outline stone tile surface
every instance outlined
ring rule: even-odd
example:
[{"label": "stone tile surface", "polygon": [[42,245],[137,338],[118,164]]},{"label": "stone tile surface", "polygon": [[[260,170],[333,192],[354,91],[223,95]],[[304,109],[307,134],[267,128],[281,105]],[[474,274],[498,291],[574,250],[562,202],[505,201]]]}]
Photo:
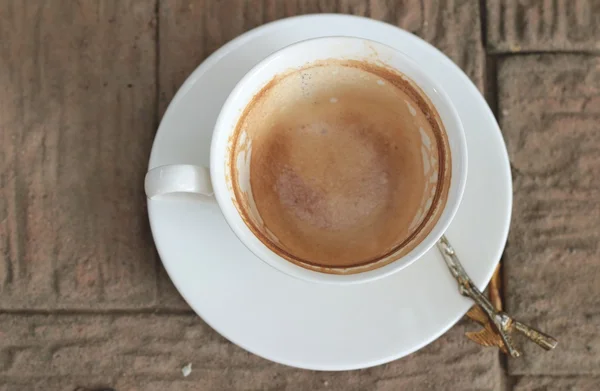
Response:
[{"label": "stone tile surface", "polygon": [[[482,349],[463,338],[465,327],[461,324],[426,348],[404,360],[366,370],[342,372],[318,372],[295,369],[270,362],[243,350],[225,340],[194,315],[38,315],[24,316],[0,315],[0,390],[38,389],[44,385],[50,389],[72,390],[77,386],[112,386],[120,391],[249,390],[378,390],[382,391],[404,389],[438,390],[450,385],[456,390],[499,390],[500,369],[494,349]],[[192,362],[192,373],[187,377],[182,376],[181,367]]]},{"label": "stone tile surface", "polygon": [[0,159],[0,308],[132,308],[151,305],[155,300],[157,259],[150,235],[142,189],[150,148],[156,127],[156,19],[154,3],[143,0],[108,0],[72,2],[4,1],[0,3],[0,142],[2,149]]},{"label": "stone tile surface", "polygon": [[589,51],[596,52],[600,51],[600,0],[486,0],[487,38],[488,49],[494,52],[558,51]]},{"label": "stone tile surface", "polygon": [[[0,391],[43,390],[72,390],[77,386],[111,386],[119,390],[373,390],[600,390],[600,148],[600,45],[600,0],[452,0],[437,2],[422,0],[130,0],[30,1],[0,0]],[[157,123],[179,86],[197,65],[226,42],[259,25],[289,16],[319,12],[345,13],[370,17],[404,28],[438,47],[455,61],[482,91],[485,82],[489,101],[498,102],[498,114],[511,158],[514,186],[513,224],[504,260],[505,303],[508,311],[559,338],[558,350],[546,353],[526,341],[518,341],[525,351],[523,359],[507,361],[506,375],[496,350],[478,347],[463,336],[473,326],[465,320],[426,348],[402,360],[373,368],[342,373],[303,371],[275,364],[253,355],[224,340],[190,310],[177,293],[159,263],[149,230],[141,187]],[[191,376],[184,378],[179,370],[190,361],[194,365]]]},{"label": "stone tile surface", "polygon": [[600,57],[588,55],[562,55],[532,55],[507,58],[499,63],[499,101],[501,125],[506,139],[514,175],[514,208],[513,223],[504,259],[508,311],[556,336],[561,343],[555,351],[543,352],[531,344],[526,344],[524,358],[509,361],[510,374],[543,375],[600,374],[600,245],[600,135],[598,125],[600,118]]},{"label": "stone tile surface", "polygon": [[554,377],[550,376],[546,377],[527,377],[518,377],[514,384],[513,391],[568,391],[595,391],[600,389],[600,378],[596,377],[575,376],[567,377]]}]

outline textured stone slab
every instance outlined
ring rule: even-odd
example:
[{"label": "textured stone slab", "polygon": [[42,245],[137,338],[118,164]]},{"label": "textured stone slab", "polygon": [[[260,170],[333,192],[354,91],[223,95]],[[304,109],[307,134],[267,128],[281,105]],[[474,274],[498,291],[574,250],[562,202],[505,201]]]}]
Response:
[{"label": "textured stone slab", "polygon": [[507,58],[499,63],[499,102],[502,128],[507,142],[514,175],[514,206],[513,225],[504,259],[508,311],[556,336],[560,343],[554,352],[543,352],[532,344],[526,344],[525,355],[522,359],[509,361],[510,374],[545,375],[600,374],[600,255],[600,133],[598,129],[600,118],[600,58],[586,55],[537,55]]},{"label": "textured stone slab", "polygon": [[0,13],[0,219],[0,308],[124,308],[150,305],[155,301],[157,259],[148,227],[143,190],[143,179],[156,126],[156,30],[155,6],[152,2],[107,0],[102,2],[88,1],[3,1]]},{"label": "textured stone slab", "polygon": [[[28,316],[0,315],[0,391],[27,390],[45,386],[50,390],[71,390],[78,386],[104,385],[114,387],[120,391],[246,390],[369,390],[427,389],[436,390],[450,388],[454,390],[500,390],[500,373],[496,350],[484,349],[464,339],[464,326],[458,326],[423,350],[405,359],[386,365],[364,370],[343,372],[318,372],[295,369],[273,363],[249,353],[226,341],[193,315],[126,315],[50,316],[38,315]],[[187,377],[182,376],[181,367],[192,362],[192,373]]]},{"label": "textured stone slab", "polygon": [[514,384],[513,391],[529,391],[533,390],[548,391],[596,391],[600,389],[600,378],[580,376],[578,377],[520,377],[515,380]]},{"label": "textured stone slab", "polygon": [[600,1],[596,0],[486,0],[487,16],[487,39],[488,49],[493,52],[550,51],[600,51]]}]

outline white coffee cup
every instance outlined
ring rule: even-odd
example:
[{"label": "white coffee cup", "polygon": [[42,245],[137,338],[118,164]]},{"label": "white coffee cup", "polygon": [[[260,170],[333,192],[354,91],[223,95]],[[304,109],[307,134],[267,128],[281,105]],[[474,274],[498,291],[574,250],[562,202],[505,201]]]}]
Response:
[{"label": "white coffee cup", "polygon": [[[281,49],[263,60],[251,70],[240,80],[223,105],[213,131],[210,158],[210,168],[184,164],[179,164],[157,167],[147,173],[145,181],[146,196],[150,199],[193,197],[200,202],[217,202],[226,220],[239,239],[261,260],[288,275],[312,282],[341,284],[366,282],[397,272],[419,258],[437,242],[450,224],[459,206],[466,182],[467,168],[467,145],[461,121],[449,98],[439,85],[423,72],[418,64],[404,54],[381,43],[353,37],[323,37],[300,42]],[[269,248],[247,226],[237,208],[230,178],[230,144],[237,124],[244,110],[258,92],[277,75],[295,68],[299,69],[313,62],[327,59],[339,59],[377,62],[394,69],[410,78],[427,96],[437,111],[445,129],[451,154],[451,179],[446,203],[436,224],[426,237],[409,252],[398,259],[381,267],[361,272],[331,274],[308,269],[292,263]],[[249,167],[238,167],[240,180],[249,188]]]}]

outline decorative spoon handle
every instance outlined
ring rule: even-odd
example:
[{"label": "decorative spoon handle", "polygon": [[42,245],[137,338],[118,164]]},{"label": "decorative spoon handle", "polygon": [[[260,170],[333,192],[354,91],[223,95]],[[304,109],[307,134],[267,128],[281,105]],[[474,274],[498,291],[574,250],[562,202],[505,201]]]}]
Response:
[{"label": "decorative spoon handle", "polygon": [[558,342],[556,339],[544,333],[518,321],[513,321],[515,329],[523,334],[544,349],[549,351],[553,349],[557,346]]},{"label": "decorative spoon handle", "polygon": [[510,333],[515,329],[523,334],[540,346],[547,350],[551,350],[555,348],[557,344],[556,339],[522,323],[515,320],[507,314],[501,311],[496,310],[487,297],[483,295],[468,275],[459,260],[453,248],[446,237],[442,236],[438,242],[437,246],[443,257],[452,275],[458,283],[459,287],[459,292],[464,296],[471,298],[475,303],[481,307],[488,317],[502,340],[509,354],[513,357],[519,357],[521,354],[518,349],[514,346]]}]

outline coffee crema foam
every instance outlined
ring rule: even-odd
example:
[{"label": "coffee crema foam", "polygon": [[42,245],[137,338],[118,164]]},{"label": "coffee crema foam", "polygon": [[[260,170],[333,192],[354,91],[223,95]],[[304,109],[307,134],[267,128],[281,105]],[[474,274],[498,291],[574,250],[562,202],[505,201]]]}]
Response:
[{"label": "coffee crema foam", "polygon": [[236,206],[249,228],[264,244],[283,257],[306,268],[329,273],[355,273],[379,267],[401,257],[417,245],[434,227],[446,201],[451,174],[448,141],[437,113],[423,92],[405,76],[382,66],[364,62],[345,60],[326,60],[277,76],[256,95],[241,116],[232,141],[230,171]]}]

